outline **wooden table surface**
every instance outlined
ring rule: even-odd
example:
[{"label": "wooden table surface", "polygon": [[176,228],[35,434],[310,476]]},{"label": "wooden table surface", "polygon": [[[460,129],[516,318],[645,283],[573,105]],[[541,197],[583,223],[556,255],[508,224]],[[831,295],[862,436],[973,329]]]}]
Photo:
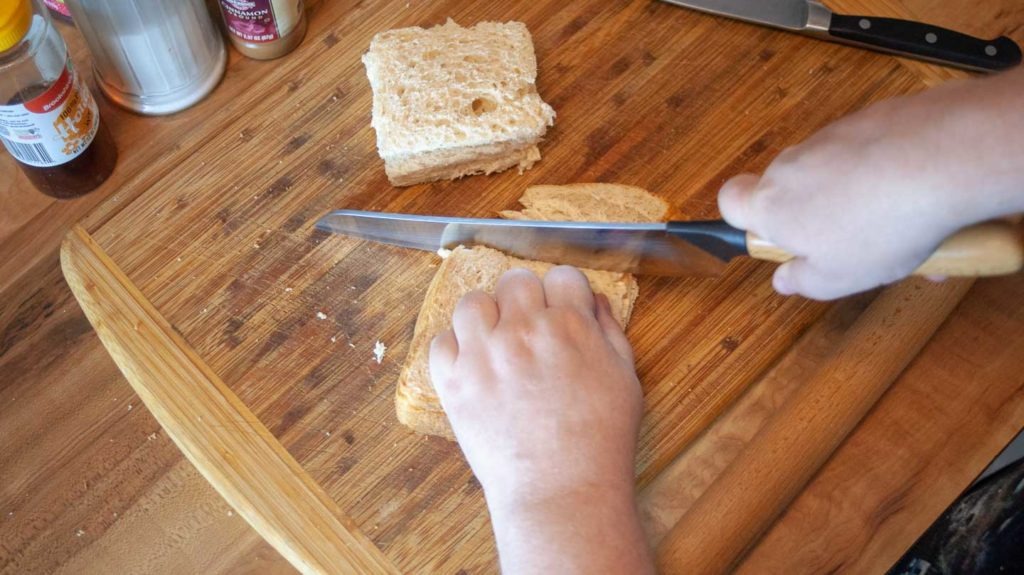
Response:
[{"label": "wooden table surface", "polygon": [[[234,119],[217,115],[229,101],[257,83],[269,64],[246,61],[233,53],[226,82],[211,98],[186,113],[163,119],[143,118],[104,106],[123,157],[114,178],[99,191],[76,202],[53,202],[34,192],[5,155],[0,166],[4,206],[0,221],[0,375],[0,534],[0,568],[5,572],[288,572],[291,568],[230,510],[178,453],[121,378],[63,284],[56,260],[57,243],[69,224],[107,199],[88,219],[96,227],[134,198],[118,196],[124,190],[143,190],[166,177],[188,157],[190,148]],[[1020,276],[978,283],[938,334],[746,561],[743,570],[784,572],[795,565],[808,572],[841,566],[851,572],[888,566],[1024,423],[1024,398],[1021,393],[1024,337],[1019,299],[1024,283]],[[847,10],[914,16],[987,37],[1006,32],[1022,42],[1024,10],[989,6],[980,11],[966,2],[845,2]],[[337,13],[337,6],[315,6],[309,42],[339,43],[318,13]],[[953,75],[942,69],[905,62],[906,70],[932,85]],[[683,477],[699,487],[700,477]]]}]

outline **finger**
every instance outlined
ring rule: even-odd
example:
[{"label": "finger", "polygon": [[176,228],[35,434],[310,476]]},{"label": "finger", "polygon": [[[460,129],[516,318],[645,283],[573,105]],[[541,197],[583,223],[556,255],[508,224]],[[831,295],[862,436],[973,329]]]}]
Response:
[{"label": "finger", "polygon": [[493,298],[482,291],[474,290],[463,296],[456,305],[453,315],[452,324],[455,336],[460,341],[472,341],[490,332],[497,323],[499,315],[497,306]]},{"label": "finger", "polygon": [[606,338],[618,355],[632,364],[634,360],[633,350],[622,328],[613,315],[608,297],[603,294],[598,294],[596,297],[597,320]]},{"label": "finger", "polygon": [[429,372],[432,383],[440,396],[444,395],[448,390],[452,368],[458,354],[458,343],[454,331],[448,329],[435,336],[431,343],[429,353]]},{"label": "finger", "polygon": [[753,174],[743,174],[732,178],[723,185],[718,194],[718,206],[723,218],[732,226],[746,230],[752,229],[753,223],[756,218],[751,207],[751,200],[760,181],[759,177]]},{"label": "finger", "polygon": [[594,295],[586,276],[577,268],[569,266],[556,266],[547,272],[543,280],[544,293],[548,307],[567,307],[572,308],[589,317],[596,317],[596,312]]},{"label": "finger", "polygon": [[867,285],[860,285],[855,281],[851,281],[835,275],[826,273],[815,267],[807,260],[803,258],[797,258],[783,264],[776,269],[773,278],[773,288],[782,295],[789,295],[798,294],[811,299],[827,301],[869,289],[875,286]]},{"label": "finger", "polygon": [[546,306],[545,294],[541,282],[533,272],[525,269],[518,268],[507,271],[498,281],[495,291],[495,297],[501,318],[513,318],[518,316],[527,315],[543,310]]}]

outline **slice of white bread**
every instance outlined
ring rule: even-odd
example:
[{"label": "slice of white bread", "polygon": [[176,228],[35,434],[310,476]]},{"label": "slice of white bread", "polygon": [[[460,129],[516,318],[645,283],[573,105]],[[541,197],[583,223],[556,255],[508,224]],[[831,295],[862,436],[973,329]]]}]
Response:
[{"label": "slice of white bread", "polygon": [[[501,274],[512,268],[525,268],[542,277],[553,264],[515,258],[486,247],[457,247],[443,260],[428,289],[415,326],[410,350],[400,375],[396,395],[396,410],[399,421],[420,433],[454,438],[429,376],[429,348],[434,335],[451,326],[451,317],[457,302],[465,294],[477,288],[491,294]],[[637,222],[666,221],[673,213],[667,203],[639,188],[613,184],[576,184],[564,186],[535,186],[528,188],[521,201],[526,208],[521,212],[508,211],[500,213],[504,218],[558,221],[622,221]],[[625,328],[639,292],[633,275],[611,271],[583,270],[595,292],[608,296],[615,319]]]},{"label": "slice of white bread", "polygon": [[481,173],[487,174],[519,165],[520,171],[530,168],[540,157],[537,144],[554,121],[555,111],[540,98],[535,85],[537,66],[531,36],[523,22],[482,22],[465,29],[449,19],[446,24],[427,29],[412,27],[377,33],[363,59],[373,93],[372,125],[376,132],[378,149],[391,184],[398,186]]}]

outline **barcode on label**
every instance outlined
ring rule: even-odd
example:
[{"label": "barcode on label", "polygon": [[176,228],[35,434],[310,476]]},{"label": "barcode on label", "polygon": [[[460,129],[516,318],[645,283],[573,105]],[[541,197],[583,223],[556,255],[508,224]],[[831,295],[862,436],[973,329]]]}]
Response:
[{"label": "barcode on label", "polygon": [[4,138],[3,142],[10,153],[18,160],[33,165],[54,165],[54,161],[43,144],[26,144],[5,139]]}]

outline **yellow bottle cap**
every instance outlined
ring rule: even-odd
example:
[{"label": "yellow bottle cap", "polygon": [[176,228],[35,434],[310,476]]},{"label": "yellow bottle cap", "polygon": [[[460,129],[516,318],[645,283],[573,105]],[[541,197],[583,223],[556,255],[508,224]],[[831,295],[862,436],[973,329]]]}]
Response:
[{"label": "yellow bottle cap", "polygon": [[8,50],[18,44],[29,31],[32,21],[32,11],[30,0],[3,0],[0,4],[0,52]]}]

